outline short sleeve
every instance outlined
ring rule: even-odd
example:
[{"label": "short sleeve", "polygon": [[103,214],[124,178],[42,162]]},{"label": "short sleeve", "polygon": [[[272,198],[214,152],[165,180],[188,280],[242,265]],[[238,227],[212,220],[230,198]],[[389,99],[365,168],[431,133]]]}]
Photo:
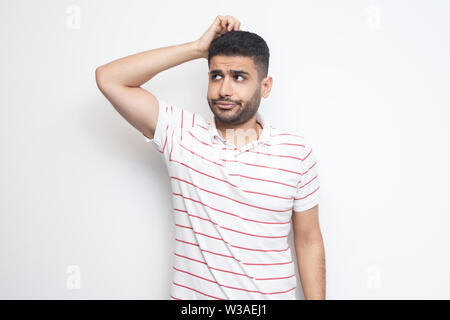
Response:
[{"label": "short sleeve", "polygon": [[156,148],[159,152],[163,153],[167,153],[170,147],[173,142],[173,134],[180,125],[181,123],[181,118],[184,110],[180,108],[167,103],[166,101],[156,97],[158,101],[159,105],[159,110],[158,117],[153,139],[150,139],[144,135],[146,142],[151,142]]},{"label": "short sleeve", "polygon": [[293,209],[295,211],[304,211],[309,209],[313,207],[319,203],[319,199],[320,195],[319,190],[320,187],[318,173],[318,166],[316,157],[311,145],[309,141],[304,137],[304,146],[301,164],[301,172],[302,174],[299,182],[297,186],[296,192],[294,196]]}]

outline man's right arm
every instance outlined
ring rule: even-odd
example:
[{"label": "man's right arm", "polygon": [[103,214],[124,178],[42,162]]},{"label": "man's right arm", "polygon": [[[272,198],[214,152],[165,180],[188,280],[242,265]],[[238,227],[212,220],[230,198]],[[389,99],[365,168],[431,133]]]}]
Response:
[{"label": "man's right arm", "polygon": [[158,102],[155,96],[146,90],[140,87],[142,85],[159,73],[165,70],[191,60],[203,57],[204,52],[199,49],[196,41],[178,45],[150,50],[135,54],[115,60],[97,68],[95,73],[97,86],[114,107],[125,119],[145,136],[150,139],[153,139],[157,123],[159,107]]}]

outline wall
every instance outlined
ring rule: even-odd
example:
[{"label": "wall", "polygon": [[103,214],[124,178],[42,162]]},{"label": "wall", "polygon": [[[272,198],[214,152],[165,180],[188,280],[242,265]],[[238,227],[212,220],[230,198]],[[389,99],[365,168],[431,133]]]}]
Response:
[{"label": "wall", "polygon": [[[261,110],[274,125],[304,133],[314,146],[319,165],[322,201],[319,216],[326,250],[328,299],[450,299],[450,276],[449,225],[450,199],[449,145],[450,61],[448,1],[267,1],[41,1],[0,1],[1,78],[0,131],[0,299],[166,299],[169,294],[174,232],[172,224],[169,178],[160,154],[115,111],[95,85],[95,68],[114,59],[149,49],[193,41],[200,37],[218,14],[236,16],[241,22],[241,29],[258,33],[266,40],[271,51],[269,71],[275,82],[270,97],[261,101]],[[208,117],[212,114],[206,101],[208,63],[204,59],[189,62],[161,73],[142,86],[163,99]],[[298,298],[303,299],[299,282]]]}]

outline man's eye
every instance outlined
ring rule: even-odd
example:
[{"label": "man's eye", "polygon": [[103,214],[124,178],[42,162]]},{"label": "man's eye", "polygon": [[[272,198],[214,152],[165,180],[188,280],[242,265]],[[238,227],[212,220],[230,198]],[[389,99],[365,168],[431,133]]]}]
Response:
[{"label": "man's eye", "polygon": [[[215,80],[217,76],[221,76],[217,74],[216,75],[212,75],[211,77],[214,81]],[[236,75],[235,78],[240,77],[243,79],[241,80],[245,80],[245,78],[244,77],[240,75]]]}]

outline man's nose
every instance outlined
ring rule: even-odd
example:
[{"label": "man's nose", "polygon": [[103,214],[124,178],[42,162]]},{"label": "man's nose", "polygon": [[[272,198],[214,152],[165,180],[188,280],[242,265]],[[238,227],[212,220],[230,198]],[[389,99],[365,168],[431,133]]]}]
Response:
[{"label": "man's nose", "polygon": [[221,96],[232,96],[232,82],[230,78],[229,77],[225,77],[223,81],[221,86],[220,91]]}]

